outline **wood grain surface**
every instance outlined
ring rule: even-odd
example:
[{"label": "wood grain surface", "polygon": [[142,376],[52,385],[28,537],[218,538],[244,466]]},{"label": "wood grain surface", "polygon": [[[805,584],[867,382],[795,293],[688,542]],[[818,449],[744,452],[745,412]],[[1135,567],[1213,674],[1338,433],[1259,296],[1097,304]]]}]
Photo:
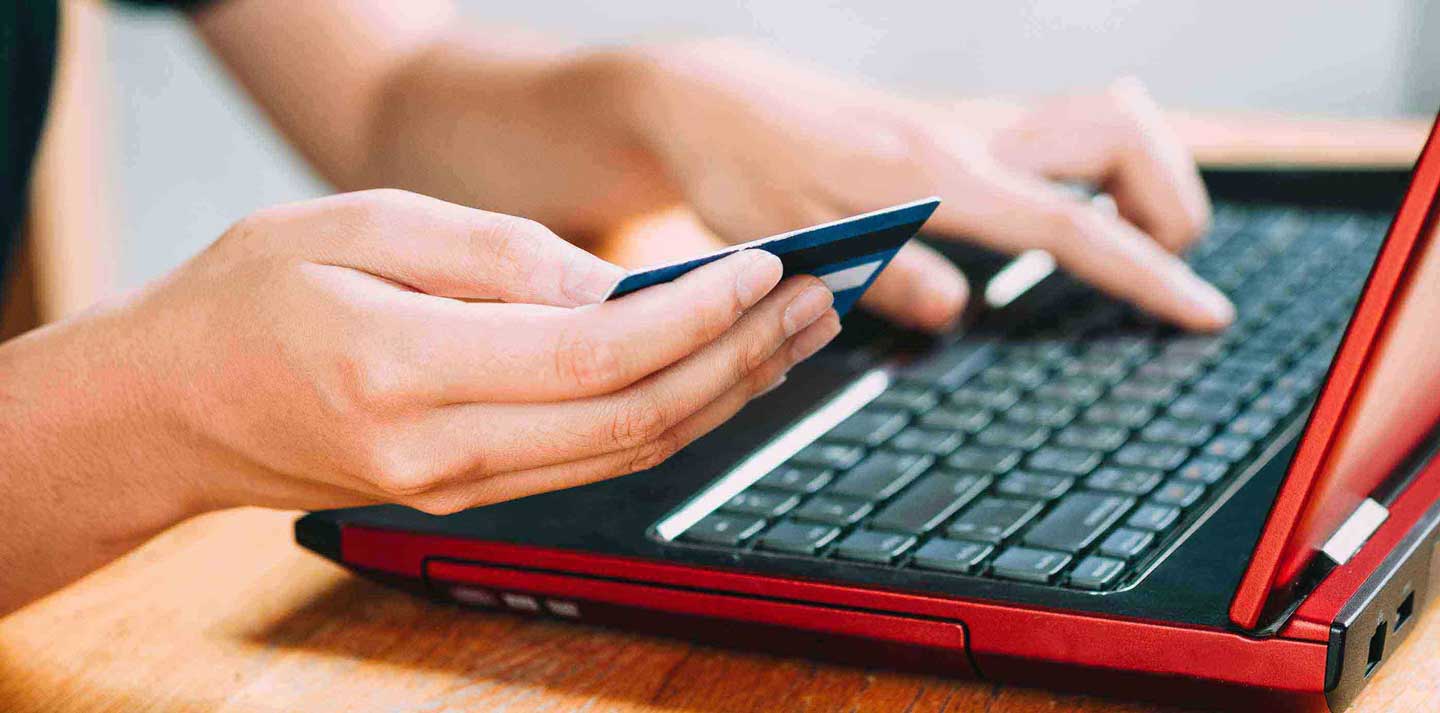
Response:
[{"label": "wood grain surface", "polygon": [[[6,713],[284,711],[378,713],[464,711],[912,711],[1166,711],[1143,703],[1053,693],[1045,690],[860,669],[719,649],[668,639],[436,604],[362,580],[292,545],[289,533],[294,514],[249,509],[213,514],[179,526],[126,558],[57,594],[0,621],[0,710]],[[1430,613],[1416,623],[1421,627],[1385,665],[1352,711],[1434,711],[1440,703],[1440,618]]]}]

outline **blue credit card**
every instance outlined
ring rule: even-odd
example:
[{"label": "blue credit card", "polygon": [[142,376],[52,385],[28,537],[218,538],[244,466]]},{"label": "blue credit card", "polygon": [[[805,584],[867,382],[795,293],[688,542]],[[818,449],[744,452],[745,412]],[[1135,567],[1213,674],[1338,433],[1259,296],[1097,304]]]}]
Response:
[{"label": "blue credit card", "polygon": [[668,264],[627,272],[606,298],[613,299],[646,287],[671,281],[692,270],[741,250],[760,249],[777,255],[782,261],[785,276],[807,274],[821,278],[834,293],[834,308],[841,316],[850,309],[904,244],[915,235],[941,202],[933,197],[726,248],[702,256]]}]

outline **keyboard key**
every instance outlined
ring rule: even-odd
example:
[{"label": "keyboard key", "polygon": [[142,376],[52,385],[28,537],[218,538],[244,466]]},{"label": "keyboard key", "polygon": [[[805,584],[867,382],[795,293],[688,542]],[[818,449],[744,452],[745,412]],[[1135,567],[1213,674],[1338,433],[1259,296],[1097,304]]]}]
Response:
[{"label": "keyboard key", "polygon": [[1175,418],[1213,423],[1220,423],[1232,419],[1238,409],[1232,397],[1210,393],[1192,393],[1178,398],[1169,406],[1168,413]]},{"label": "keyboard key", "polygon": [[983,384],[972,384],[955,390],[950,394],[949,399],[951,403],[962,406],[971,406],[994,410],[1005,410],[1017,403],[1020,397],[1020,390],[1012,386],[989,385]]},{"label": "keyboard key", "polygon": [[1034,473],[1027,471],[1013,471],[1001,479],[996,490],[1002,494],[1042,500],[1051,500],[1059,497],[1069,491],[1076,480],[1072,477],[1060,475]]},{"label": "keyboard key", "polygon": [[1114,458],[1118,465],[1166,471],[1176,468],[1189,456],[1189,449],[1171,444],[1139,443],[1131,443],[1117,451]]},{"label": "keyboard key", "polygon": [[1070,360],[1063,363],[1060,368],[1060,373],[1065,376],[1097,380],[1107,384],[1112,384],[1124,379],[1129,369],[1128,365],[1122,361],[1105,357],[1085,358]]},{"label": "keyboard key", "polygon": [[1154,532],[1161,532],[1173,525],[1179,517],[1180,511],[1174,507],[1148,503],[1143,503],[1135,510],[1125,522],[1128,527],[1146,530]]},{"label": "keyboard key", "polygon": [[821,495],[813,498],[791,513],[794,518],[842,526],[850,525],[858,522],[873,510],[873,506],[868,501],[825,495]]},{"label": "keyboard key", "polygon": [[1217,395],[1233,397],[1248,398],[1259,392],[1264,383],[1264,379],[1256,375],[1226,370],[1217,370],[1210,373],[1193,383],[1191,387],[1194,392],[1201,393],[1212,392]]},{"label": "keyboard key", "polygon": [[1090,590],[1099,590],[1105,588],[1118,579],[1125,566],[1124,561],[1100,556],[1091,556],[1086,558],[1070,573],[1068,583],[1073,587]]},{"label": "keyboard key", "polygon": [[1240,436],[1226,434],[1216,437],[1204,446],[1203,451],[1206,455],[1233,462],[1239,460],[1249,453],[1253,442]]},{"label": "keyboard key", "polygon": [[792,493],[751,488],[734,496],[722,506],[725,511],[751,515],[768,519],[782,516],[800,503],[800,497]]},{"label": "keyboard key", "polygon": [[1164,484],[1151,495],[1151,501],[1163,505],[1185,508],[1189,507],[1198,501],[1204,495],[1206,487],[1203,483],[1177,480]]},{"label": "keyboard key", "polygon": [[992,413],[980,407],[948,406],[934,409],[921,416],[920,423],[925,426],[933,428],[960,431],[967,433],[974,433],[986,427],[993,419]]},{"label": "keyboard key", "polygon": [[1099,469],[1090,475],[1085,482],[1087,488],[1137,496],[1142,496],[1150,492],[1162,482],[1163,475],[1160,471],[1149,469],[1142,469],[1107,466]]},{"label": "keyboard key", "polygon": [[1211,361],[1219,357],[1225,351],[1225,341],[1220,337],[1213,335],[1206,335],[1193,334],[1177,336],[1168,339],[1162,351],[1166,356],[1187,356],[1191,358],[1207,361]]},{"label": "keyboard key", "polygon": [[1062,403],[1045,401],[1025,401],[1016,404],[1006,411],[1005,415],[1008,420],[1021,423],[1034,424],[1054,428],[1064,426],[1075,418],[1075,408]]},{"label": "keyboard key", "polygon": [[1117,384],[1111,389],[1111,395],[1115,398],[1120,400],[1137,402],[1153,405],[1167,403],[1174,399],[1178,393],[1178,388],[1175,381],[1158,380],[1136,377]]},{"label": "keyboard key", "polygon": [[992,563],[992,571],[997,577],[1035,583],[1048,584],[1070,562],[1070,556],[1062,553],[1016,546],[1003,551]]},{"label": "keyboard key", "polygon": [[810,524],[786,521],[775,525],[757,541],[757,546],[763,549],[790,553],[810,555],[831,542],[840,534],[839,528],[821,524]]},{"label": "keyboard key", "polygon": [[1027,461],[1027,465],[1038,470],[1051,471],[1078,476],[1087,474],[1100,464],[1103,458],[1102,453],[1095,451],[1054,447],[1045,447],[1031,454]]},{"label": "keyboard key", "polygon": [[868,456],[851,470],[840,477],[830,489],[830,493],[872,500],[882,500],[890,497],[903,488],[924,472],[933,462],[933,458],[917,454],[877,451]]},{"label": "keyboard key", "polygon": [[1027,544],[1037,547],[1074,553],[1087,547],[1124,515],[1135,502],[1133,498],[1111,494],[1082,492],[1071,495],[1060,501],[1053,510],[1028,530],[1022,540]]},{"label": "keyboard key", "polygon": [[866,453],[863,448],[851,445],[834,443],[817,442],[805,447],[791,459],[793,463],[837,470],[845,470],[860,462]]},{"label": "keyboard key", "polygon": [[806,494],[817,492],[831,481],[833,477],[832,471],[819,468],[789,465],[783,465],[762,477],[756,484],[762,487]]},{"label": "keyboard key", "polygon": [[858,443],[871,447],[879,446],[906,426],[909,418],[905,412],[880,410],[861,410],[834,427],[825,435],[828,440],[844,441]]},{"label": "keyboard key", "polygon": [[1111,451],[1123,445],[1129,434],[1125,428],[1084,423],[1073,423],[1057,433],[1054,440],[1056,444],[1068,447],[1102,451]]},{"label": "keyboard key", "polygon": [[765,520],[756,517],[715,513],[703,518],[683,533],[683,539],[694,542],[735,547],[756,534],[765,526]]},{"label": "keyboard key", "polygon": [[1203,457],[1195,457],[1188,462],[1176,473],[1180,479],[1207,484],[1214,484],[1224,478],[1229,468],[1229,463],[1221,460]]},{"label": "keyboard key", "polygon": [[935,407],[939,401],[938,395],[931,389],[919,384],[898,383],[892,386],[871,402],[870,406],[903,410],[913,413],[922,413]]},{"label": "keyboard key", "polygon": [[1076,378],[1065,378],[1041,386],[1034,391],[1034,395],[1039,398],[1075,406],[1086,406],[1099,399],[1103,390],[1103,386],[1101,382]]},{"label": "keyboard key", "polygon": [[947,455],[963,444],[964,438],[958,431],[929,429],[912,427],[898,433],[888,443],[886,447],[900,451],[923,453],[939,457]]},{"label": "keyboard key", "polygon": [[1184,421],[1166,417],[1162,417],[1154,420],[1141,431],[1141,437],[1148,442],[1169,443],[1187,446],[1198,446],[1206,442],[1214,432],[1214,428],[1210,423],[1194,421]]},{"label": "keyboard key", "polygon": [[917,538],[907,535],[866,530],[858,530],[841,540],[834,548],[834,554],[840,558],[879,563],[888,563],[903,553],[915,544]]},{"label": "keyboard key", "polygon": [[1099,547],[1099,552],[1104,556],[1125,560],[1132,559],[1139,556],[1153,543],[1155,536],[1152,532],[1121,527],[1106,537]]},{"label": "keyboard key", "polygon": [[937,538],[929,541],[915,552],[913,559],[915,566],[930,569],[964,573],[974,573],[983,561],[993,550],[992,546],[980,543]]},{"label": "keyboard key", "polygon": [[1009,386],[1016,386],[1027,389],[1033,389],[1045,382],[1047,373],[1043,365],[1019,362],[1017,363],[1002,363],[993,365],[982,371],[979,378],[985,383]]},{"label": "keyboard key", "polygon": [[1279,417],[1287,415],[1298,406],[1299,400],[1295,395],[1275,390],[1271,390],[1261,396],[1251,403],[1251,408],[1257,412],[1269,414]]},{"label": "keyboard key", "polygon": [[989,476],[947,474],[940,471],[928,475],[900,495],[867,523],[877,529],[922,534],[936,527],[956,513],[987,488],[992,480]]},{"label": "keyboard key", "polygon": [[919,382],[927,386],[931,385],[947,390],[960,386],[994,359],[997,352],[993,343],[985,342],[963,342],[948,349],[935,357],[908,367],[900,373],[902,379]]},{"label": "keyboard key", "polygon": [[1014,449],[982,446],[962,446],[945,459],[948,466],[955,469],[995,474],[1002,474],[1017,466],[1023,453]]},{"label": "keyboard key", "polygon": [[1226,430],[1231,433],[1242,436],[1257,439],[1263,438],[1273,431],[1278,422],[1274,416],[1256,411],[1250,411],[1237,417],[1228,424]]},{"label": "keyboard key", "polygon": [[1141,377],[1160,380],[1182,381],[1188,381],[1197,377],[1203,366],[1200,360],[1186,356],[1166,356],[1162,355],[1140,366],[1135,373]]},{"label": "keyboard key", "polygon": [[979,501],[948,527],[947,532],[952,538],[998,543],[1011,536],[1041,511],[1043,505],[1037,501],[988,497]]},{"label": "keyboard key", "polygon": [[1049,438],[1050,430],[1043,426],[1019,423],[1008,421],[1001,421],[990,425],[976,435],[975,440],[979,443],[991,446],[1000,446],[1030,450],[1038,448]]},{"label": "keyboard key", "polygon": [[1101,401],[1092,405],[1085,411],[1084,418],[1086,422],[1130,428],[1139,428],[1149,421],[1155,415],[1152,407],[1142,403],[1118,401]]}]

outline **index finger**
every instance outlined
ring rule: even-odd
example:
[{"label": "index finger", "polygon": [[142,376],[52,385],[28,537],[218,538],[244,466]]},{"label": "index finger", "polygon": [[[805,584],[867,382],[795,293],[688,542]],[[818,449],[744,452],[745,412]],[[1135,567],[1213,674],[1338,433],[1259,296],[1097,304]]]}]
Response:
[{"label": "index finger", "polygon": [[1129,223],[1072,198],[1048,183],[995,165],[976,175],[978,179],[944,193],[962,198],[942,204],[931,221],[941,233],[972,236],[987,245],[1011,253],[1037,248],[1051,253],[1061,267],[1108,294],[1127,301],[1156,316],[1191,329],[1212,330],[1226,326],[1234,317],[1234,307],[1222,293],[1191,271],[1186,264]]},{"label": "index finger", "polygon": [[[486,402],[542,402],[574,399],[613,393],[693,353],[725,333],[741,315],[774,289],[783,274],[778,257],[762,251],[748,250],[701,267],[669,283],[652,286],[615,300],[568,310],[504,304],[428,303],[424,306],[433,319],[411,320],[398,328],[408,333],[402,342],[426,344],[424,359],[408,359],[400,365],[399,392],[443,403]],[[410,299],[434,301],[422,295],[410,295]]]}]

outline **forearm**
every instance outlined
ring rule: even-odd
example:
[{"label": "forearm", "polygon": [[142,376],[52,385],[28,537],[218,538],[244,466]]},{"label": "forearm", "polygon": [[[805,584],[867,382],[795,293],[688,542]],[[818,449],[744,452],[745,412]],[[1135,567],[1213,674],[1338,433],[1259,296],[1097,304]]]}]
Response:
[{"label": "forearm", "polygon": [[0,493],[0,615],[93,570],[203,507],[187,482],[181,459],[170,457],[174,449],[159,434],[168,430],[151,397],[152,385],[135,377],[138,346],[128,339],[103,308],[14,339],[0,348]]},{"label": "forearm", "polygon": [[387,82],[385,99],[379,103],[368,179],[463,203],[536,219],[571,238],[613,227],[630,218],[674,204],[679,196],[664,170],[634,132],[626,106],[639,78],[629,57],[621,51],[579,49],[528,38],[507,38],[467,31],[449,35],[407,61]]},{"label": "forearm", "polygon": [[225,0],[198,14],[194,20],[203,37],[317,171],[339,188],[400,187],[460,203],[537,219],[571,236],[610,227],[631,216],[674,202],[674,193],[661,171],[626,129],[617,110],[628,81],[616,54],[588,51],[528,32],[485,29],[461,30],[452,6],[439,0],[393,3],[376,0]]}]

